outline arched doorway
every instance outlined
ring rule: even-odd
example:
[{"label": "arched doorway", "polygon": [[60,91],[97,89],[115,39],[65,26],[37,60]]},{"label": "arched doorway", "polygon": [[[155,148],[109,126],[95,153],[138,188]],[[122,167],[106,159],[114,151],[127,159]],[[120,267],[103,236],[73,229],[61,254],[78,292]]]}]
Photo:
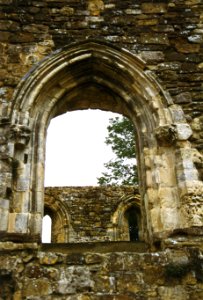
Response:
[{"label": "arched doorway", "polygon": [[131,206],[133,207],[128,208],[125,213],[124,216],[125,222],[127,226],[126,227],[127,236],[127,240],[134,242],[139,241],[139,213],[138,208],[137,210],[135,206]]},{"label": "arched doorway", "polygon": [[69,238],[71,234],[71,229],[68,212],[67,211],[63,203],[54,197],[55,196],[47,195],[45,192],[44,201],[44,216],[48,215],[51,219],[51,242],[54,243],[64,243],[69,242]]},{"label": "arched doorway", "polygon": [[143,226],[144,228],[143,220],[144,222],[141,212],[141,198],[139,194],[139,190],[136,186],[134,189],[134,195],[133,195],[126,197],[121,197],[120,202],[118,206],[112,216],[113,229],[114,229],[112,234],[114,242],[115,241],[128,241],[135,242],[142,241],[146,238],[144,238],[144,233]]},{"label": "arched doorway", "polygon": [[[11,123],[9,139],[10,153],[15,169],[12,179],[12,195],[8,217],[8,226],[5,231],[7,236],[17,233],[18,235],[31,240],[40,240],[40,235],[44,204],[44,164],[46,132],[50,119],[65,112],[80,109],[95,108],[119,113],[129,117],[132,121],[137,133],[136,138],[138,157],[138,169],[141,199],[141,208],[144,227],[144,237],[146,241],[152,242],[154,237],[165,237],[176,229],[202,225],[201,213],[194,204],[195,193],[202,193],[202,186],[198,179],[197,172],[192,161],[192,156],[189,143],[187,141],[191,134],[191,130],[186,122],[182,111],[163,90],[147,69],[146,71],[144,62],[124,49],[120,49],[104,42],[92,41],[85,42],[67,47],[53,54],[39,64],[36,68],[31,70],[22,81],[16,92],[9,118]],[[191,204],[195,210],[195,218],[191,214],[189,208]],[[185,156],[190,163],[184,164]]]}]

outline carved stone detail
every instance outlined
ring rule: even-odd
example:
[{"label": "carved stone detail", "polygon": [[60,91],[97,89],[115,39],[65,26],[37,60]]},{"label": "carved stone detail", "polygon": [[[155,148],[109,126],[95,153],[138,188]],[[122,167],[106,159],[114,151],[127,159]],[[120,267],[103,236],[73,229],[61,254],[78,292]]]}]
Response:
[{"label": "carved stone detail", "polygon": [[13,139],[16,145],[23,147],[29,142],[30,136],[30,132],[31,132],[30,128],[24,125],[16,124],[12,125],[11,124],[10,133],[10,138]]},{"label": "carved stone detail", "polygon": [[174,125],[164,125],[166,126],[161,126],[157,128],[156,127],[155,133],[157,140],[160,145],[166,145],[166,146],[174,144],[175,141],[177,140],[176,129]]},{"label": "carved stone detail", "polygon": [[203,234],[202,224],[203,214],[203,206],[202,195],[203,189],[202,187],[198,187],[200,188],[195,190],[197,191],[191,191],[191,193],[186,195],[182,197],[181,202],[182,202],[181,209],[180,209],[185,221],[187,222],[186,227],[194,227],[198,226],[201,227],[202,233]]}]

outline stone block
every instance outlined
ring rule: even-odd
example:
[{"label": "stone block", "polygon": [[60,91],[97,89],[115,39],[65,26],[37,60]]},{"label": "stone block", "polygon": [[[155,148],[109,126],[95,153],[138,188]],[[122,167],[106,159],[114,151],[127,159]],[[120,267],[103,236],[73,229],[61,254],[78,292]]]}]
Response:
[{"label": "stone block", "polygon": [[47,253],[39,252],[38,257],[39,257],[39,261],[41,265],[53,265],[57,263],[58,261],[58,256],[56,254],[52,253]]},{"label": "stone block", "polygon": [[140,42],[144,44],[167,45],[169,45],[169,42],[167,34],[161,33],[162,34],[150,33],[145,33],[141,34],[140,38]]},{"label": "stone block", "polygon": [[127,15],[138,15],[142,13],[143,12],[139,9],[126,9],[125,12]]},{"label": "stone block", "polygon": [[0,199],[0,209],[7,210],[8,210],[10,205],[10,201],[7,199]]},{"label": "stone block", "polygon": [[29,232],[28,231],[28,224],[29,214],[27,213],[10,213],[9,216],[9,220],[8,231],[12,233],[21,233],[21,234]]},{"label": "stone block", "polygon": [[0,0],[0,4],[5,5],[12,5],[13,4],[13,0]]},{"label": "stone block", "polygon": [[0,208],[0,231],[7,231],[8,227],[8,214],[9,216],[8,210],[7,210]]},{"label": "stone block", "polygon": [[145,61],[149,63],[156,62],[164,61],[164,55],[162,51],[141,51],[140,54],[141,58]]},{"label": "stone block", "polygon": [[166,208],[177,208],[178,204],[179,197],[177,188],[171,187],[160,187],[158,193],[158,197],[160,202],[160,206]]},{"label": "stone block", "polygon": [[163,225],[163,230],[167,230],[165,231],[171,230],[171,231],[176,228],[177,228],[180,223],[179,215],[177,211],[177,207],[172,208],[168,207],[167,208],[163,207],[160,210],[160,215],[161,221]]},{"label": "stone block", "polygon": [[29,186],[29,179],[27,178],[19,178],[19,180],[17,182],[17,188],[16,186],[17,191],[23,192],[24,191],[28,190]]},{"label": "stone block", "polygon": [[160,209],[159,207],[156,207],[150,210],[151,224],[151,225],[153,229],[153,230],[155,233],[163,230],[163,225],[161,220],[161,216]]},{"label": "stone block", "polygon": [[81,265],[84,263],[85,259],[83,254],[79,254],[75,253],[76,254],[71,254],[67,256],[66,263],[69,265],[74,265],[72,264]]},{"label": "stone block", "polygon": [[157,205],[158,201],[159,201],[158,198],[158,194],[157,190],[156,190],[152,188],[148,188],[147,191],[147,200],[148,204],[153,205],[153,206]]},{"label": "stone block", "polygon": [[146,19],[142,19],[144,20],[138,20],[137,23],[138,26],[153,26],[157,25],[158,21],[157,19],[148,19],[150,20]]},{"label": "stone block", "polygon": [[184,54],[191,53],[198,53],[200,49],[200,45],[198,44],[194,44],[190,43],[185,40],[180,39],[175,42],[175,46],[178,52],[179,51],[181,53],[186,53]]},{"label": "stone block", "polygon": [[148,188],[150,188],[154,185],[153,184],[152,172],[148,170],[146,172],[146,184]]},{"label": "stone block", "polygon": [[169,287],[164,287],[162,286],[158,288],[158,293],[160,297],[161,300],[175,300],[173,299],[180,300],[187,300],[188,298],[188,296],[185,288],[184,287],[180,285],[175,285],[177,286]]},{"label": "stone block", "polygon": [[29,227],[33,234],[34,235],[39,235],[41,233],[42,227],[42,213],[33,213],[30,215],[29,222]]},{"label": "stone block", "polygon": [[29,214],[27,213],[18,213],[20,214],[16,214],[16,221],[15,226],[16,232],[25,233],[28,231],[28,224]]},{"label": "stone block", "polygon": [[73,266],[63,269],[61,269],[60,278],[58,282],[57,291],[60,294],[76,294],[77,292],[88,291],[92,290],[94,283],[90,278],[90,272],[86,267],[82,266]]},{"label": "stone block", "polygon": [[41,297],[50,295],[52,292],[52,288],[49,279],[45,278],[33,279],[32,277],[31,279],[26,278],[23,282],[22,294],[24,298],[38,297],[42,298]]},{"label": "stone block", "polygon": [[11,20],[7,21],[1,20],[0,23],[0,30],[3,31],[11,31],[11,32],[15,31],[19,31],[20,27],[19,28],[19,23],[12,21]]},{"label": "stone block", "polygon": [[176,124],[176,128],[177,138],[179,140],[185,140],[189,139],[189,138],[192,134],[192,130],[190,126],[188,125],[190,124],[186,124],[182,123],[184,124]]},{"label": "stone block", "polygon": [[170,112],[172,117],[173,123],[185,123],[185,117],[183,111],[180,106],[176,105],[171,105],[169,108]]},{"label": "stone block", "polygon": [[11,35],[11,33],[7,32],[1,32],[0,38],[0,42],[8,42],[9,39]]},{"label": "stone block", "polygon": [[203,35],[201,34],[194,34],[190,36],[189,35],[188,40],[189,42],[201,44],[203,43]]},{"label": "stone block", "polygon": [[103,261],[103,257],[101,255],[95,254],[88,254],[85,258],[86,265],[87,264],[97,264],[102,262]]},{"label": "stone block", "polygon": [[148,14],[154,14],[158,13],[158,14],[162,13],[161,14],[166,12],[167,10],[167,4],[163,2],[158,3],[146,2],[147,3],[142,3],[141,5],[141,9],[143,13]]},{"label": "stone block", "polygon": [[184,93],[181,93],[175,96],[174,99],[175,103],[180,104],[187,103],[191,103],[192,101],[191,93],[187,92],[182,92]]},{"label": "stone block", "polygon": [[89,10],[91,15],[93,16],[97,16],[101,14],[100,13],[104,10],[104,2],[101,0],[88,0],[88,10]]},{"label": "stone block", "polygon": [[175,187],[176,183],[175,171],[174,167],[171,168],[169,164],[168,167],[163,166],[158,168],[157,173],[157,175],[159,179],[160,186],[163,187]]}]

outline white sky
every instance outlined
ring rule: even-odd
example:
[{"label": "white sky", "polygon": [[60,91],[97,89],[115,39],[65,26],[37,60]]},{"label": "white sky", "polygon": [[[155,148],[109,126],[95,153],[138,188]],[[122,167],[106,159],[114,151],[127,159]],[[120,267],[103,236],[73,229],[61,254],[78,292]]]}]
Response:
[{"label": "white sky", "polygon": [[116,116],[118,114],[96,110],[86,110],[80,111],[69,112],[53,119],[50,124],[48,130],[46,149],[45,183],[45,186],[89,186],[97,185],[97,177],[100,177],[101,173],[105,170],[103,164],[114,157],[110,146],[108,146],[104,143],[105,138],[108,134],[107,127],[109,123],[109,118]]}]

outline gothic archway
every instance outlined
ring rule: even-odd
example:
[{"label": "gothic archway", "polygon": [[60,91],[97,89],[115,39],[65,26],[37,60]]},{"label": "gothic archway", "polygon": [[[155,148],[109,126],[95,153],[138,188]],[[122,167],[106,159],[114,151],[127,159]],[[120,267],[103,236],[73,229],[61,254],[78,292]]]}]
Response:
[{"label": "gothic archway", "polygon": [[151,242],[154,236],[163,237],[177,229],[195,226],[202,226],[201,207],[196,205],[194,199],[202,193],[202,186],[193,163],[190,145],[187,141],[191,134],[191,130],[180,107],[174,104],[169,95],[165,93],[150,71],[146,69],[144,62],[124,49],[120,49],[108,43],[96,41],[86,41],[82,43],[71,45],[53,53],[42,61],[23,78],[15,94],[9,114],[10,126],[7,130],[11,173],[11,189],[8,212],[4,230],[5,236],[9,237],[13,235],[33,240],[39,240],[44,204],[44,167],[46,132],[49,123],[52,118],[65,112],[80,109],[94,108],[116,112],[128,116],[133,122],[136,132],[138,159],[138,169],[140,185],[141,206],[144,228],[144,239]]},{"label": "gothic archway", "polygon": [[125,197],[120,199],[120,202],[116,210],[112,216],[113,231],[112,236],[113,240],[116,241],[133,241],[131,242],[139,241],[143,241],[144,239],[143,225],[142,222],[143,220],[141,214],[141,199],[138,191],[133,195],[126,198]]},{"label": "gothic archway", "polygon": [[44,201],[44,215],[48,214],[50,216],[52,223],[51,238],[51,242],[54,243],[64,243],[69,242],[69,235],[70,237],[72,231],[71,229],[69,217],[68,213],[66,209],[66,208],[62,202],[52,196],[48,195],[45,192]]}]

